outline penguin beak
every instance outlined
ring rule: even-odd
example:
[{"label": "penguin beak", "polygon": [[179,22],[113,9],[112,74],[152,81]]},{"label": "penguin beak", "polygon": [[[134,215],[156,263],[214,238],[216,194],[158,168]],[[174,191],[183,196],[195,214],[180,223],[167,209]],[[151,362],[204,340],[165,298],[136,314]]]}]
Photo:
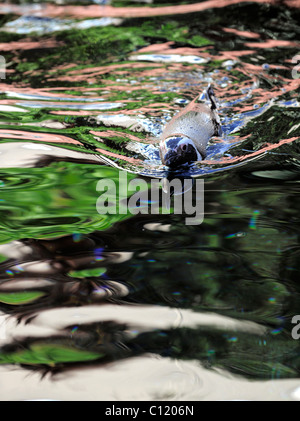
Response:
[{"label": "penguin beak", "polygon": [[171,168],[175,168],[188,163],[199,160],[199,154],[194,146],[189,142],[183,141],[182,139],[176,144],[173,143],[172,147],[168,147],[165,141],[165,146],[167,146],[166,151],[162,156],[162,160],[163,164]]},{"label": "penguin beak", "polygon": [[178,161],[178,156],[176,150],[169,149],[163,158],[163,164],[169,167],[175,167],[177,166],[176,162]]}]

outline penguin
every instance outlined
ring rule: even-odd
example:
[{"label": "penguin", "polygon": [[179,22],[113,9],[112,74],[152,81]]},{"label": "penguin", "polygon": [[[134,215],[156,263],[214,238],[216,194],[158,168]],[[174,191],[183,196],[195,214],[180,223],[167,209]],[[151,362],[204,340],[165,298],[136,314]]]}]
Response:
[{"label": "penguin", "polygon": [[217,102],[211,85],[209,85],[206,92],[210,105],[197,102],[197,98],[190,103],[169,122],[164,129],[160,137],[159,148],[161,160],[163,164],[171,169],[175,169],[185,164],[190,164],[191,162],[204,160],[206,156],[206,148],[208,142],[212,136],[221,136],[222,130],[220,120],[217,110]]}]

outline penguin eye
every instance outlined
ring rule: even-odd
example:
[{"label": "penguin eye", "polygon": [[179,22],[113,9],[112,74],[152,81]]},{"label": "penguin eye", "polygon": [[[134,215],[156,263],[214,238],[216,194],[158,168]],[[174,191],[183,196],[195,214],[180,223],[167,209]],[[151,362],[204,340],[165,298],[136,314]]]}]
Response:
[{"label": "penguin eye", "polygon": [[188,147],[188,145],[187,144],[183,144],[181,147],[181,148],[185,153],[187,151]]}]

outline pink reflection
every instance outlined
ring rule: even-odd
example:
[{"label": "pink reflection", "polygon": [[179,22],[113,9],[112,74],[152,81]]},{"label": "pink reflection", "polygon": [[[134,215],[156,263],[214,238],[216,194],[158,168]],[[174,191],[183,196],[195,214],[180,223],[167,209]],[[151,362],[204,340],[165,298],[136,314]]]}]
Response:
[{"label": "pink reflection", "polygon": [[75,116],[84,116],[95,115],[99,115],[99,111],[87,111],[83,110],[77,111],[62,111],[64,110],[59,111],[53,110],[55,111],[49,111],[50,114],[57,115]]},{"label": "pink reflection", "polygon": [[172,48],[172,47],[175,43],[171,41],[172,42],[166,42],[166,43],[150,45],[146,47],[144,47],[136,51],[135,54],[146,53],[156,53],[165,54],[194,55],[199,55],[205,58],[210,57],[208,53],[204,51],[206,51],[208,47],[208,46],[198,48],[196,47],[192,47]]},{"label": "pink reflection", "polygon": [[[103,74],[109,73],[122,68],[127,68],[129,71],[132,67],[137,68],[144,68],[146,64],[142,63],[127,63],[123,64],[121,63],[119,64],[115,64],[103,66],[85,68],[83,69],[70,71],[69,74],[78,74],[79,71],[82,74],[90,74],[90,73],[98,75]],[[160,67],[160,64],[156,63],[152,63],[151,66],[154,67]]]},{"label": "pink reflection", "polygon": [[[63,17],[67,16],[81,19],[85,18],[112,17],[128,18],[126,17],[143,17],[182,14],[197,12],[213,8],[222,8],[227,6],[247,2],[249,0],[209,0],[193,4],[165,6],[159,7],[120,7],[92,5],[83,6],[71,5],[67,5],[61,6],[47,3],[41,8],[27,7],[26,14],[50,17]],[[24,7],[21,5],[2,3],[0,6],[0,13],[7,13],[24,14]],[[299,0],[282,0],[281,4],[291,7],[300,7]],[[277,4],[278,0],[252,0],[253,3]]]},{"label": "pink reflection", "polygon": [[139,159],[137,159],[129,157],[111,152],[104,149],[97,148],[96,151],[102,153],[100,154],[110,156],[116,158],[117,158],[130,163],[137,164],[137,165],[142,163],[143,162]]},{"label": "pink reflection", "polygon": [[138,137],[128,133],[115,131],[111,130],[106,130],[108,131],[90,131],[91,134],[96,136],[103,137],[117,137],[126,138],[130,140],[139,142],[142,140]]},{"label": "pink reflection", "polygon": [[250,42],[243,44],[246,46],[250,48],[266,48],[285,47],[300,47],[300,42],[291,41],[283,40],[277,40],[272,39],[262,42]]},{"label": "pink reflection", "polygon": [[[299,139],[299,137],[291,137],[293,138],[286,139],[282,139],[282,140],[275,144],[268,144],[263,148],[259,150],[246,155],[241,156],[237,157],[225,157],[219,160],[209,160],[203,161],[203,163],[212,164],[229,164],[236,163],[240,161],[249,160],[258,156],[262,155],[267,152],[276,149],[284,144],[288,144],[294,142],[294,141]],[[251,135],[247,135],[244,139],[249,136]]]},{"label": "pink reflection", "polygon": [[[152,77],[155,73],[160,74],[165,70],[161,68],[161,63],[151,63],[151,65],[143,63],[139,63],[131,62],[133,63],[107,65],[105,66],[92,67],[81,69],[77,69],[69,71],[66,75],[57,76],[54,78],[48,78],[47,81],[74,82],[82,82],[95,83],[100,80],[95,79],[107,74],[112,73],[115,75],[123,75],[132,76],[132,69],[143,69],[151,67],[151,70],[147,70]],[[107,84],[113,85],[118,82],[108,81],[104,79],[103,81]],[[138,89],[138,88],[131,86],[126,85],[123,89]],[[59,69],[55,68],[51,70],[55,71]]]},{"label": "pink reflection", "polygon": [[57,41],[53,39],[46,39],[42,41],[37,41],[35,42],[25,39],[22,41],[18,41],[6,43],[0,43],[0,51],[6,52],[7,51],[12,51],[27,50],[34,49],[55,48],[64,45],[64,43],[60,41],[60,42]]},{"label": "pink reflection", "polygon": [[247,38],[258,38],[261,36],[257,33],[246,31],[241,31],[237,29],[233,28],[229,28],[223,27],[225,28],[222,28],[224,32],[231,33],[235,34],[235,35]]},{"label": "pink reflection", "polygon": [[86,82],[92,84],[98,83],[96,82],[98,81],[94,78],[88,78],[85,76],[72,77],[68,76],[61,76],[59,77],[51,78],[47,78],[47,81],[56,82],[58,81],[63,82]]},{"label": "pink reflection", "polygon": [[236,51],[232,50],[234,51],[224,51],[220,52],[220,55],[214,57],[214,60],[220,60],[237,59],[237,60],[242,56],[254,54],[257,51],[253,50],[240,50]]},{"label": "pink reflection", "polygon": [[64,143],[80,145],[82,143],[78,141],[69,137],[57,134],[44,133],[38,132],[39,133],[34,132],[22,131],[17,130],[1,129],[0,132],[0,138],[7,138],[32,140],[46,142]]}]

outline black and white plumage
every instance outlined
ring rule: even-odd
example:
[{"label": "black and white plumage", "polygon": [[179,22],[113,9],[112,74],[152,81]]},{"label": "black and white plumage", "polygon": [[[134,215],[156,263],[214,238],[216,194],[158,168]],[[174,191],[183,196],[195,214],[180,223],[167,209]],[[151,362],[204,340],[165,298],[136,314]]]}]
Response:
[{"label": "black and white plumage", "polygon": [[184,164],[205,159],[206,155],[206,148],[208,142],[212,136],[220,136],[222,131],[217,110],[217,104],[212,87],[211,88],[210,84],[206,92],[211,106],[201,103],[197,103],[195,99],[169,122],[163,131],[160,139],[160,156],[163,164],[171,168],[175,168]]}]

